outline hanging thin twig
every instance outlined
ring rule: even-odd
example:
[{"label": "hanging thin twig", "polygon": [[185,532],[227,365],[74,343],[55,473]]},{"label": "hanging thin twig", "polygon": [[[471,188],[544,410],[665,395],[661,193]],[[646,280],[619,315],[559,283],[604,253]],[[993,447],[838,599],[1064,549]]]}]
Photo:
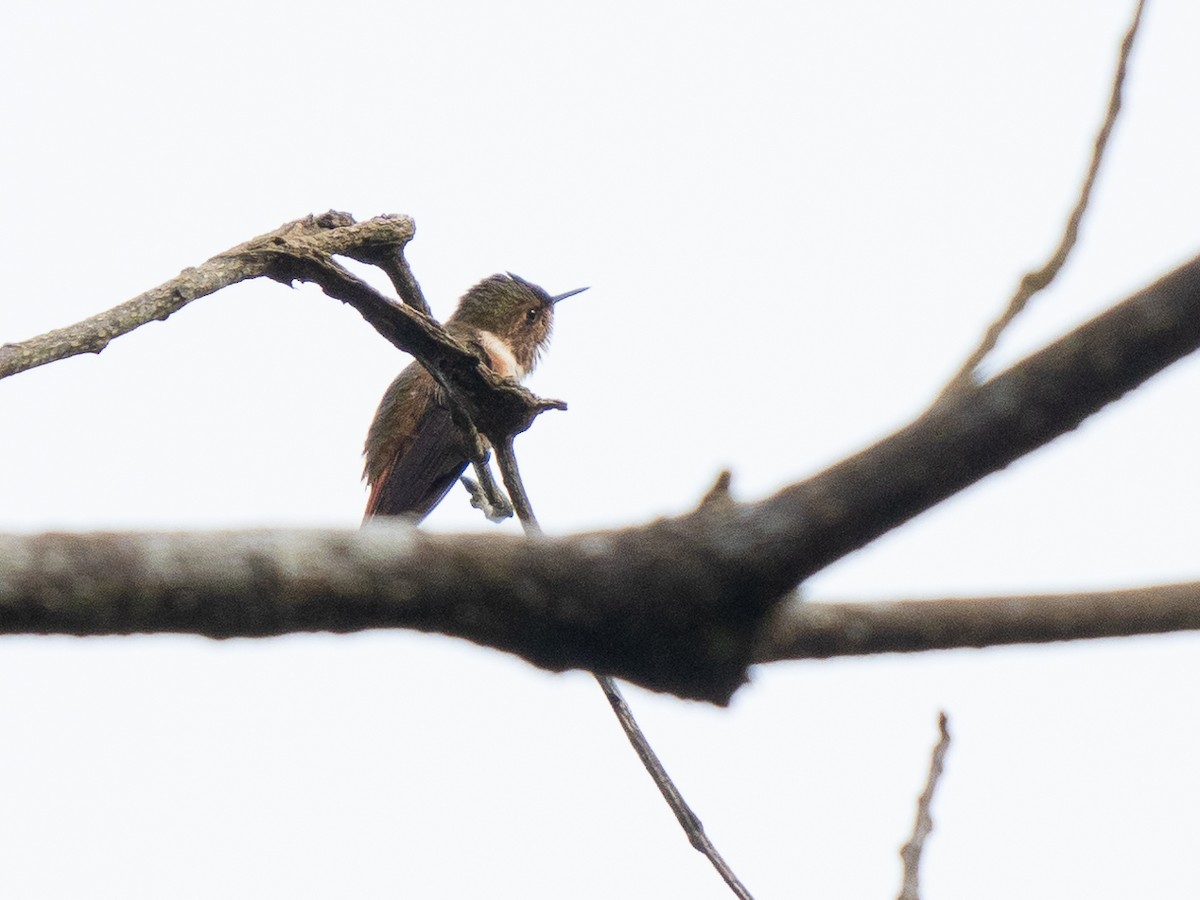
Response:
[{"label": "hanging thin twig", "polygon": [[[617,684],[610,676],[593,673],[635,752],[680,824],[693,847],[707,858],[739,900],[752,900],[752,896],[709,839],[699,818],[690,807],[670,777],[637,723]],[[495,447],[503,481],[527,536],[540,536],[542,532],[533,511],[520,474],[510,436]]]}]

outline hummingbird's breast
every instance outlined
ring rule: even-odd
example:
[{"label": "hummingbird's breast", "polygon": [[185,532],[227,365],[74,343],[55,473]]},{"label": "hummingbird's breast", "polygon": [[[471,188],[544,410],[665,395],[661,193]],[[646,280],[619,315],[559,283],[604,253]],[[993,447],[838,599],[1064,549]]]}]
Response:
[{"label": "hummingbird's breast", "polygon": [[502,339],[490,331],[480,329],[477,334],[477,338],[487,357],[489,367],[499,375],[519,381],[523,379],[528,372],[520,364],[508,344]]}]

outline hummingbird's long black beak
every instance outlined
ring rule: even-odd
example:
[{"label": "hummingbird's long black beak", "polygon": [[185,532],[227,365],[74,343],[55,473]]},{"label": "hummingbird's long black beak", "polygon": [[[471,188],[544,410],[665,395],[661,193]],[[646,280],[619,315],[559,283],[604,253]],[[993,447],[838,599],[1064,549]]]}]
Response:
[{"label": "hummingbird's long black beak", "polygon": [[552,305],[557,303],[562,300],[580,293],[589,289],[588,287],[581,287],[549,298]]}]

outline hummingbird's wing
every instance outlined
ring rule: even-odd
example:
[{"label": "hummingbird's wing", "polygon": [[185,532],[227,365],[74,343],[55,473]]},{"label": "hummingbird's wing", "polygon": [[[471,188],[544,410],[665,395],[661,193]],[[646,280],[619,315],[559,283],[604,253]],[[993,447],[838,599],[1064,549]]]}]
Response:
[{"label": "hummingbird's wing", "polygon": [[468,460],[462,445],[462,439],[448,409],[437,402],[430,402],[409,440],[401,445],[391,462],[372,483],[365,516],[410,516],[420,521],[441,501],[465,470]]}]

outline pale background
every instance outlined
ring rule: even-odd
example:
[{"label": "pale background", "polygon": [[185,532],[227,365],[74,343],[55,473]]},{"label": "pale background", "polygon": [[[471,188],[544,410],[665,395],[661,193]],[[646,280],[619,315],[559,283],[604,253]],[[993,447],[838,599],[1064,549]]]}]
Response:
[{"label": "pale background", "polygon": [[[310,212],[410,213],[419,225],[409,256],[437,313],[481,276],[510,269],[557,293],[587,283],[593,290],[562,305],[553,349],[529,386],[570,402],[517,442],[536,510],[551,533],[638,522],[690,508],[723,466],[749,499],[811,473],[904,422],[926,406],[1024,271],[1052,248],[1088,155],[1131,2],[557,3],[12,3],[0,32],[1,340],[18,340],[110,307],[243,240]],[[0,639],[0,892],[14,898],[728,897],[662,804],[587,674],[550,675],[504,655],[434,635],[378,633],[219,643],[194,638]],[[634,710],[723,853],[759,898],[891,897],[941,707],[955,734],[924,870],[927,898],[1200,897],[1200,639],[1187,636],[760,667],[727,711],[629,690]],[[0,530],[359,524],[361,438],[384,386],[406,361],[352,312],[317,292],[264,282],[237,286],[117,341],[101,356],[73,359],[0,382]],[[1067,437],[813,579],[807,595],[825,599],[1109,587],[1197,577],[1198,361],[1184,362]],[[1108,165],[1078,252],[1058,285],[1004,342],[993,371],[1200,250],[1199,4],[1162,0],[1149,9]],[[458,491],[427,522],[437,530],[488,530]]]}]

